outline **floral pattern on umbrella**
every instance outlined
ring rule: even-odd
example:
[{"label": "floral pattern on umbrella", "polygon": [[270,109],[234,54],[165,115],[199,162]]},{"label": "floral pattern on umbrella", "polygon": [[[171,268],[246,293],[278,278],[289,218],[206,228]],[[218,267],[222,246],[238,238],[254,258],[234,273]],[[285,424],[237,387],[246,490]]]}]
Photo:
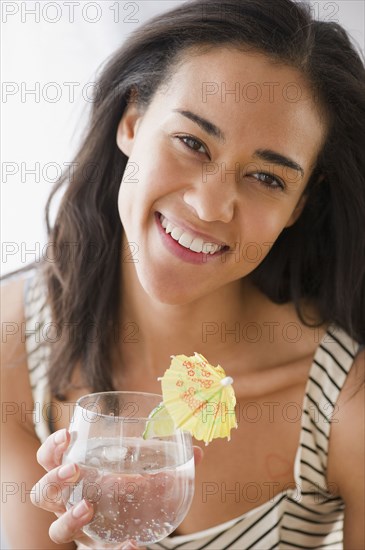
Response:
[{"label": "floral pattern on umbrella", "polygon": [[206,445],[215,438],[226,437],[230,440],[230,432],[232,428],[237,428],[237,422],[235,412],[236,399],[232,385],[233,379],[226,374],[223,368],[219,365],[215,367],[210,364],[204,356],[195,352],[194,356],[189,357],[185,355],[171,356],[172,360],[170,366],[159,380],[161,380],[163,399],[163,403],[174,422],[175,426],[191,432],[196,439],[204,441]]}]

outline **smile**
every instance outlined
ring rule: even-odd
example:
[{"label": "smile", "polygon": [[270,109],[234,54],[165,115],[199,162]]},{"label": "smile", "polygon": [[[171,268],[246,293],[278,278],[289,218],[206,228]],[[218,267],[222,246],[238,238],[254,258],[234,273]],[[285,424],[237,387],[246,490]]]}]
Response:
[{"label": "smile", "polygon": [[173,239],[178,242],[182,246],[191,250],[197,253],[214,254],[220,250],[224,248],[225,245],[220,245],[215,243],[209,242],[205,242],[201,237],[196,237],[187,231],[177,226],[176,226],[161,214],[160,213],[160,218],[161,224],[167,234],[170,234]]},{"label": "smile", "polygon": [[220,256],[230,248],[224,244],[220,244],[204,238],[198,234],[192,232],[182,228],[169,220],[157,211],[155,214],[158,227],[164,241],[171,252],[187,262],[200,264]]}]

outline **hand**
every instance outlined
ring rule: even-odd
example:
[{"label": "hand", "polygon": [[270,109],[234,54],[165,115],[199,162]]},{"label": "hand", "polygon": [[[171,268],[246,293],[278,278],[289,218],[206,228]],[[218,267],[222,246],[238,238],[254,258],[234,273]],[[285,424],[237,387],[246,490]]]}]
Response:
[{"label": "hand", "polygon": [[[93,540],[82,532],[82,528],[91,521],[93,514],[93,505],[84,499],[79,503],[67,511],[62,499],[62,491],[66,491],[68,487],[76,482],[80,474],[80,470],[77,464],[68,464],[61,467],[62,457],[70,442],[70,434],[66,429],[62,429],[49,436],[39,449],[37,453],[37,459],[39,463],[47,472],[35,485],[31,493],[31,499],[33,504],[43,509],[55,513],[58,519],[51,524],[49,531],[50,539],[59,544],[75,541],[79,544],[79,549],[85,548],[99,550],[105,549],[122,550],[132,550],[139,547],[133,545],[133,541],[125,541],[120,545],[102,544]],[[203,451],[200,447],[194,446],[195,465],[199,465],[203,457]]]},{"label": "hand", "polygon": [[55,513],[58,519],[51,524],[49,531],[49,536],[55,543],[60,544],[74,541],[78,544],[78,548],[101,550],[105,549],[122,550],[132,550],[136,547],[131,540],[118,545],[105,544],[95,541],[83,533],[82,528],[91,521],[93,514],[93,505],[84,499],[74,507],[67,511],[62,499],[62,492],[66,491],[68,487],[76,482],[80,474],[77,464],[68,464],[61,467],[62,457],[70,442],[70,433],[64,429],[56,432],[48,437],[46,441],[42,444],[37,453],[37,459],[39,463],[48,473],[44,475],[34,487],[31,493],[31,499],[33,504],[41,508]]}]

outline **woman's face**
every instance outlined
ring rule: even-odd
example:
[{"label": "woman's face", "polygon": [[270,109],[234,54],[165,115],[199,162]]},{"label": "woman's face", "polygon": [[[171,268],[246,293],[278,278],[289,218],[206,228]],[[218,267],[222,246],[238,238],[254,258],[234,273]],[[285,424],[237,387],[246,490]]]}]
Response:
[{"label": "woman's face", "polygon": [[203,54],[186,57],[167,86],[162,86],[145,112],[139,112],[136,103],[130,103],[118,127],[117,141],[119,148],[130,158],[120,188],[118,205],[126,241],[130,243],[131,255],[124,255],[146,292],[159,301],[171,304],[188,303],[246,276],[262,261],[283,229],[296,221],[305,203],[302,195],[325,137],[325,125],[319,113],[319,108],[300,72],[287,66],[275,64],[260,53],[246,53],[230,48],[217,48]]}]

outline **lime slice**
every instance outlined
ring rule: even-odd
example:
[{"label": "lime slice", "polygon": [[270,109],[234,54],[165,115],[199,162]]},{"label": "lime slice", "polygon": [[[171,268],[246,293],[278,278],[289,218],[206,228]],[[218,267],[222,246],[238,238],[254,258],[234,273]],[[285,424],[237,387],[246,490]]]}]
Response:
[{"label": "lime slice", "polygon": [[154,437],[161,437],[168,436],[173,434],[175,429],[173,421],[171,417],[163,403],[162,403],[152,410],[148,418],[151,420],[147,420],[145,429],[142,435],[143,439],[146,439]]}]

